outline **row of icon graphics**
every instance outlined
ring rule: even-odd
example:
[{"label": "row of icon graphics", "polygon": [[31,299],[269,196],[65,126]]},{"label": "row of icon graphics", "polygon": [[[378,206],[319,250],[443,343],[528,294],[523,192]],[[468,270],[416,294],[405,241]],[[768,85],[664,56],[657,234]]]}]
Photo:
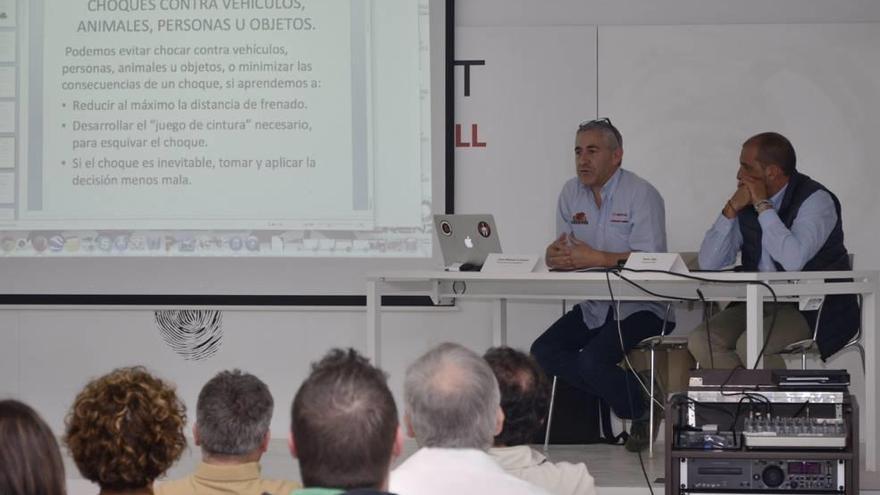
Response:
[{"label": "row of icon graphics", "polygon": [[257,252],[261,250],[261,241],[256,235],[236,236],[185,236],[134,234],[63,234],[59,233],[49,234],[38,233],[24,234],[7,234],[0,237],[0,251],[4,254],[31,254],[54,253],[80,254],[103,253],[142,253],[211,251],[220,250]]},{"label": "row of icon graphics", "polygon": [[329,254],[408,253],[423,251],[430,253],[430,242],[412,237],[393,239],[379,239],[287,238],[278,235],[234,234],[196,234],[178,235],[120,232],[95,233],[73,232],[0,232],[0,255],[15,256],[28,256],[50,254],[77,256],[100,255],[140,255],[149,256],[199,253],[209,255],[256,255],[325,253]]}]

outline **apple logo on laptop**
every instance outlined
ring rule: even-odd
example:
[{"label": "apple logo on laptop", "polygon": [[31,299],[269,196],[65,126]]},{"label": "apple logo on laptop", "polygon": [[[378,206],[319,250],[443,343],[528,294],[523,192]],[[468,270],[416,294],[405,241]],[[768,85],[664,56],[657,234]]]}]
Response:
[{"label": "apple logo on laptop", "polygon": [[470,249],[474,247],[474,244],[470,236],[466,236],[464,240],[464,243],[467,248]]}]

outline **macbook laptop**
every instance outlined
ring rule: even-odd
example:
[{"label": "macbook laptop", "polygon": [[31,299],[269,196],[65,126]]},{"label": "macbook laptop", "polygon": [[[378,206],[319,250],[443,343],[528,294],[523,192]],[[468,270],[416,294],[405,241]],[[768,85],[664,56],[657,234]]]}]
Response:
[{"label": "macbook laptop", "polygon": [[489,214],[455,214],[451,215],[434,215],[434,224],[445,266],[448,271],[479,271],[490,253],[501,253],[501,246],[493,216]]}]

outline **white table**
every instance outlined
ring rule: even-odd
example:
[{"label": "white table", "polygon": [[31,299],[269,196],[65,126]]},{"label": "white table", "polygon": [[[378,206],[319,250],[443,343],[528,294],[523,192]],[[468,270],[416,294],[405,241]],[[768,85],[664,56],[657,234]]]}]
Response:
[{"label": "white table", "polygon": [[[865,350],[865,402],[863,409],[867,419],[863,430],[866,443],[866,470],[876,472],[878,454],[877,399],[880,394],[880,383],[877,378],[877,358],[880,348],[876,333],[878,317],[877,294],[880,287],[877,271],[821,272],[696,273],[701,277],[734,283],[709,283],[686,279],[667,274],[637,273],[623,271],[623,276],[656,293],[670,296],[694,298],[698,287],[708,301],[745,301],[747,305],[747,361],[751,366],[757,358],[763,339],[763,303],[773,298],[761,282],[771,285],[780,301],[796,301],[800,295],[862,294],[862,339]],[[476,272],[407,271],[370,274],[367,280],[367,354],[377,365],[381,358],[381,326],[382,310],[380,303],[382,295],[416,294],[429,295],[436,305],[456,299],[485,299],[493,301],[493,345],[506,344],[506,317],[507,301],[514,299],[593,299],[610,300],[608,281],[604,272],[563,273],[545,272],[522,274],[485,274]],[[615,299],[624,301],[641,300],[667,300],[649,295],[611,273],[610,280]],[[825,279],[853,278],[853,283],[826,283]]]}]

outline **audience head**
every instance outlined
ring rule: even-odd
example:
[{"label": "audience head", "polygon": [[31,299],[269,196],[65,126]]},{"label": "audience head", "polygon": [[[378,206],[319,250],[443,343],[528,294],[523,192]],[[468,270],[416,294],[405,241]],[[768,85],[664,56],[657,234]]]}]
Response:
[{"label": "audience head", "polygon": [[147,488],[179,458],[186,445],[183,429],[186,421],[184,404],[177,397],[172,386],[155,377],[141,367],[117,369],[88,383],[77,396],[67,416],[65,441],[78,468],[84,477],[100,485],[102,490],[125,491]]},{"label": "audience head", "polygon": [[196,409],[196,423],[193,428],[195,443],[201,447],[204,456],[208,458],[233,462],[256,462],[267,449],[270,436],[269,428],[274,406],[273,398],[266,384],[255,376],[236,369],[231,371],[221,371],[204,385],[198,397]]},{"label": "audience head", "polygon": [[496,347],[488,350],[484,356],[498,381],[501,397],[501,406],[505,417],[502,431],[494,439],[494,446],[517,446],[531,443],[535,435],[541,428],[547,413],[548,403],[548,383],[545,375],[535,359],[520,351],[507,347]]},{"label": "audience head", "polygon": [[396,405],[387,384],[386,375],[354,350],[334,349],[313,365],[310,374],[300,387],[293,401],[290,446],[292,454],[298,459],[304,486],[345,489],[364,488],[385,489],[392,459],[400,453],[401,443]]},{"label": "audience head", "polygon": [[15,400],[2,400],[0,404],[0,495],[64,495],[66,482],[59,447],[54,435],[48,426],[32,408]]},{"label": "audience head", "polygon": [[444,343],[425,353],[407,369],[405,380],[405,396],[407,425],[410,433],[421,447],[468,448],[487,450],[492,444],[493,437],[501,431],[503,416],[501,410],[498,384],[486,361],[473,352],[457,344]]},{"label": "audience head", "polygon": [[743,143],[743,155],[747,149],[753,150],[755,159],[765,167],[769,165],[776,165],[785,177],[790,177],[796,170],[796,154],[792,144],[787,138],[780,134],[775,132],[764,132],[751,137]]}]

